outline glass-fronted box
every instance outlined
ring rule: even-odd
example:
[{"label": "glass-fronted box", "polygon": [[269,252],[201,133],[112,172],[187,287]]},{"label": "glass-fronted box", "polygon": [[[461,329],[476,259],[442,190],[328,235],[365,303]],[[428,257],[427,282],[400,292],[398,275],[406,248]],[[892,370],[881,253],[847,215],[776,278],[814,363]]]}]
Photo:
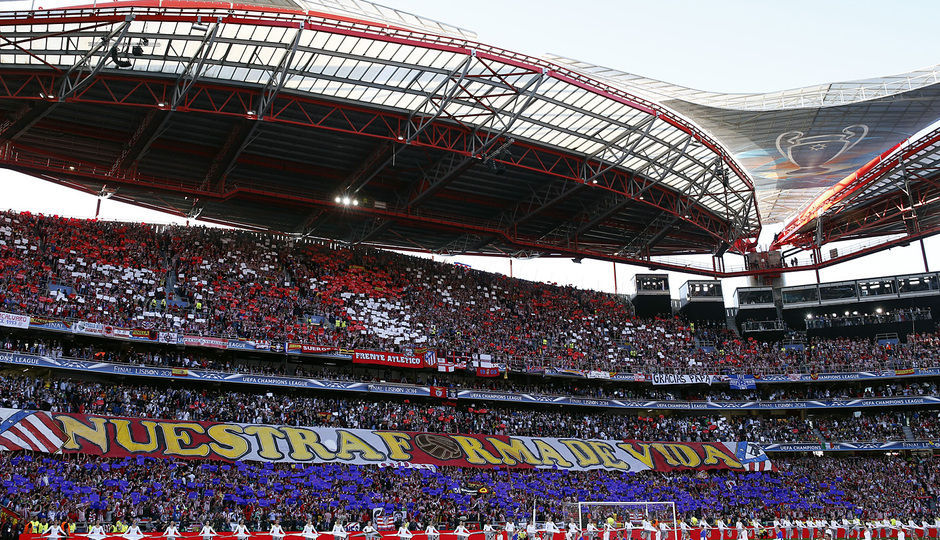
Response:
[{"label": "glass-fronted box", "polygon": [[638,295],[649,294],[663,294],[667,295],[670,293],[668,276],[664,274],[637,274],[634,279],[635,281],[635,290]]},{"label": "glass-fronted box", "polygon": [[774,299],[772,287],[743,287],[735,290],[735,297],[738,309],[759,308],[774,308]]}]

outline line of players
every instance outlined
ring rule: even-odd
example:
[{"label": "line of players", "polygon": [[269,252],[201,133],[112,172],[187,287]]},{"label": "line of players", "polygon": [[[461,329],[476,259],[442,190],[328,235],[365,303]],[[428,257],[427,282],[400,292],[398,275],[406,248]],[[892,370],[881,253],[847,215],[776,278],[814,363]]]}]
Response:
[{"label": "line of players", "polygon": [[[719,540],[754,540],[767,537],[779,540],[815,538],[835,539],[840,528],[862,540],[895,536],[900,540],[926,537],[928,528],[940,529],[940,516],[931,525],[924,519],[919,526],[910,518],[906,524],[894,518],[863,522],[859,519],[805,520],[774,519],[772,526],[765,526],[755,519],[748,522],[739,518],[733,528],[719,518],[710,525],[706,518],[700,519],[693,516],[678,521],[676,540],[692,540],[692,531],[698,529],[697,540],[710,540],[713,531],[717,531]],[[608,517],[599,528],[592,518],[583,530],[573,519],[562,531],[552,518],[539,527],[534,523],[523,522],[518,531],[511,520],[500,527],[486,522],[481,531],[469,531],[462,520],[452,533],[460,540],[468,540],[471,535],[480,533],[487,540],[524,540],[553,540],[563,532],[566,540],[632,540],[636,531],[642,540],[671,540],[673,529],[667,522],[643,518],[636,528],[631,519],[618,524],[613,517]],[[369,522],[359,531],[347,531],[342,521],[337,521],[330,532],[318,532],[310,519],[301,532],[288,534],[276,518],[267,532],[274,540],[283,540],[287,537],[298,537],[307,540],[318,540],[321,535],[330,535],[336,540],[351,540],[354,536],[369,540],[381,540],[383,535]],[[90,540],[103,540],[107,537],[119,537],[128,540],[141,540],[146,537],[136,520],[121,534],[107,533],[101,521],[95,524],[85,536]],[[230,533],[218,533],[207,521],[197,535],[204,540],[213,540],[215,536],[249,540],[255,534],[244,524],[244,520],[239,520]],[[52,525],[41,535],[52,540],[66,539],[69,535],[58,525]],[[160,536],[170,540],[183,540],[183,534],[174,522],[170,523]],[[395,535],[401,540],[412,540],[415,534],[404,521]],[[432,522],[422,531],[428,540],[439,540],[441,533]]]},{"label": "line of players", "polygon": [[[868,521],[847,518],[827,520],[823,519],[791,520],[787,518],[774,519],[771,525],[765,525],[756,519],[738,519],[733,527],[719,517],[710,525],[707,520],[691,516],[688,520],[682,519],[676,524],[677,540],[692,540],[693,530],[698,529],[696,540],[710,540],[714,531],[718,532],[718,540],[754,540],[762,538],[772,538],[778,540],[816,539],[821,538],[836,539],[838,529],[843,529],[848,537],[853,536],[861,540],[870,540],[888,537],[904,540],[909,536],[913,538],[926,538],[928,529],[937,529],[940,536],[940,517],[936,517],[932,524],[923,519],[919,525],[911,518],[906,524],[894,518]],[[639,525],[642,540],[669,540],[673,530],[665,520],[657,522],[643,519]],[[614,531],[621,534],[622,539],[632,539],[635,528],[628,519],[621,528],[612,528],[613,518],[609,517],[605,526],[603,540],[620,540],[616,537],[608,538],[608,531]],[[597,528],[591,522],[581,536],[587,540],[596,540]],[[566,540],[579,540],[569,529]]]},{"label": "line of players", "polygon": [[[353,536],[362,537],[366,540],[381,540],[382,535],[369,521],[361,530],[347,531],[342,521],[337,521],[330,532],[318,532],[310,519],[300,533],[287,533],[281,525],[279,519],[275,519],[266,533],[274,540],[283,540],[288,537],[316,540],[323,535],[329,535],[336,540],[349,540]],[[141,540],[154,537],[142,532],[139,523],[136,519],[126,530],[118,534],[107,532],[100,521],[93,525],[87,534],[80,534],[76,536],[85,536],[90,540],[103,540],[107,538],[122,538],[126,540]],[[213,540],[215,536],[231,538],[238,540],[249,540],[256,532],[250,531],[242,519],[235,524],[231,533],[218,533],[208,521],[204,523],[197,536],[204,540]],[[156,536],[172,540],[184,540],[184,535],[172,520],[163,533]],[[41,536],[54,540],[65,539],[69,536],[60,525],[53,524]],[[459,526],[451,532],[460,540],[468,540],[473,532],[466,528],[465,524],[462,520]],[[405,522],[399,529],[396,535],[402,540],[410,540],[415,535],[408,527],[409,523]],[[439,540],[441,532],[431,523],[424,531],[428,540]],[[496,531],[488,523],[487,525],[491,531]],[[496,540],[488,536],[486,540]]]}]

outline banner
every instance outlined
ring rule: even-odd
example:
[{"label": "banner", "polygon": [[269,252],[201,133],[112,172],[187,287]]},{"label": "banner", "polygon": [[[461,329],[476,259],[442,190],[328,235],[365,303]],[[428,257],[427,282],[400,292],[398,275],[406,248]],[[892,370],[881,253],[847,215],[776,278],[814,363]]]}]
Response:
[{"label": "banner", "polygon": [[68,439],[58,422],[54,421],[49,412],[0,408],[0,451],[9,451],[24,450],[48,453],[56,453]]},{"label": "banner", "polygon": [[31,328],[60,331],[71,331],[71,325],[60,320],[44,317],[34,317],[30,317],[29,326]]},{"label": "banner", "polygon": [[288,354],[329,354],[331,355],[340,354],[341,350],[337,347],[305,344],[301,343],[285,343],[285,352]]},{"label": "banner", "polygon": [[940,441],[920,440],[915,441],[869,442],[838,442],[821,444],[817,443],[782,443],[765,445],[761,447],[767,452],[807,452],[820,451],[831,452],[850,451],[854,452],[861,451],[888,451],[911,450],[925,450],[934,451],[940,449]]},{"label": "banner", "polygon": [[601,469],[615,471],[700,469],[772,470],[772,464],[760,447],[751,443],[686,443],[467,435],[375,430],[162,420],[59,413],[49,413],[60,425],[67,441],[62,447],[63,451],[111,457],[147,456],[161,458],[212,459],[228,461],[331,463],[366,465],[414,464],[467,467],[557,468],[571,470]]},{"label": "banner", "polygon": [[71,329],[73,333],[92,335],[102,335],[104,331],[105,325],[100,323],[95,323],[79,321],[72,324]]},{"label": "banner", "polygon": [[2,312],[0,312],[0,326],[24,329],[29,328],[30,322],[30,317],[25,315],[19,315]]},{"label": "banner", "polygon": [[177,333],[171,332],[159,332],[157,340],[161,343],[170,344],[179,344],[179,338]]},{"label": "banner", "polygon": [[102,335],[109,337],[124,339],[131,339],[131,333],[129,329],[122,328],[109,325],[104,325],[102,329]]},{"label": "banner", "polygon": [[756,389],[756,378],[752,375],[748,375],[734,374],[729,377],[729,384],[731,389],[743,390]]},{"label": "banner", "polygon": [[649,377],[653,385],[676,385],[699,384],[706,384],[711,385],[717,376],[709,375],[668,374],[650,374]]},{"label": "banner", "polygon": [[156,341],[159,336],[159,332],[155,330],[141,329],[132,329],[129,336],[133,339],[144,340],[149,340]]},{"label": "banner", "polygon": [[[448,399],[467,399],[483,401],[538,404],[543,403],[623,409],[678,410],[783,410],[849,408],[940,406],[940,396],[914,396],[812,400],[721,401],[635,400],[581,397],[480,390],[459,390],[448,388]],[[352,381],[244,374],[198,369],[185,369],[188,378],[232,384],[245,384],[284,388],[297,387],[315,390],[414,396],[431,396],[430,387],[405,384],[375,384]],[[178,375],[169,367],[128,365],[0,351],[0,363],[93,373],[168,379]]]},{"label": "banner", "polygon": [[476,367],[476,376],[481,377],[497,377],[501,374],[498,367]]},{"label": "banner", "polygon": [[224,338],[220,338],[204,336],[199,336],[185,335],[180,338],[183,345],[189,346],[212,347],[210,348],[226,349],[228,348],[229,340]]},{"label": "banner", "polygon": [[266,351],[272,350],[272,346],[269,341],[238,339],[228,339],[227,349],[232,350]]},{"label": "banner", "polygon": [[433,368],[437,367],[437,362],[436,355],[430,351],[421,356],[402,353],[361,350],[358,349],[353,351],[353,362],[359,364],[366,364],[379,365],[404,368]]}]

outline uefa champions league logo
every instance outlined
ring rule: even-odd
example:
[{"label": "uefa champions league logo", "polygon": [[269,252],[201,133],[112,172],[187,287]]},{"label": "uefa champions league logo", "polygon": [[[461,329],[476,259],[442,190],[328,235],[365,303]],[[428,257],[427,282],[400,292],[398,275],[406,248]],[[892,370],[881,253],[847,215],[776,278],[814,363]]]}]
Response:
[{"label": "uefa champions league logo", "polygon": [[830,170],[824,166],[852,148],[867,136],[869,129],[867,125],[857,124],[843,128],[842,133],[811,136],[805,136],[803,131],[791,131],[780,134],[776,140],[776,146],[781,155],[800,168],[787,174],[791,175],[812,174],[824,173]]}]

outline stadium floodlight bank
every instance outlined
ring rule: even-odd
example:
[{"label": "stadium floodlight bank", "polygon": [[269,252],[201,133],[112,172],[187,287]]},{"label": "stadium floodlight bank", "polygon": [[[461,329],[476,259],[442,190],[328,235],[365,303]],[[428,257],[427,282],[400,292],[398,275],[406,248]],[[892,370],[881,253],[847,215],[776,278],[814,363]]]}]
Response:
[{"label": "stadium floodlight bank", "polygon": [[600,531],[599,538],[603,538],[603,531],[608,518],[612,518],[618,530],[629,528],[637,528],[645,518],[650,521],[666,522],[672,531],[677,530],[677,520],[675,502],[629,501],[616,502],[612,501],[586,501],[577,503],[579,528],[584,532],[589,521],[593,520]]}]

